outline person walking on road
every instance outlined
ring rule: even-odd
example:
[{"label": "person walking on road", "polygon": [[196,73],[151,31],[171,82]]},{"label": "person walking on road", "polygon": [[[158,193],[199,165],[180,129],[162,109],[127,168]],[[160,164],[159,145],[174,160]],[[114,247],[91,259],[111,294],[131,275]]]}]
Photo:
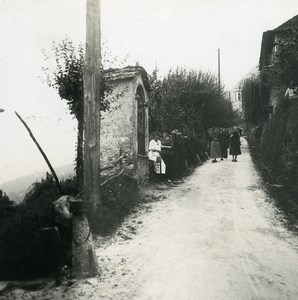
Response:
[{"label": "person walking on road", "polygon": [[222,129],[219,136],[219,141],[221,152],[221,156],[222,154],[221,160],[226,159],[228,156],[228,151],[227,151],[229,143],[229,136],[227,132],[223,129]]},{"label": "person walking on road", "polygon": [[173,179],[173,140],[169,133],[169,131],[165,130],[164,129],[162,138],[160,139],[161,143],[161,157],[163,160],[166,166],[166,177],[167,182],[171,182],[171,179]]},{"label": "person walking on road", "polygon": [[217,158],[222,158],[221,150],[220,147],[219,140],[216,134],[215,135],[215,130],[213,129],[211,134],[210,143],[210,157],[212,158],[212,162],[215,163],[217,162]]},{"label": "person walking on road", "polygon": [[240,140],[240,136],[238,132],[236,131],[234,131],[230,137],[230,155],[232,155],[232,160],[233,162],[237,162],[237,156],[240,155],[241,155],[241,151],[240,146],[241,145]]}]

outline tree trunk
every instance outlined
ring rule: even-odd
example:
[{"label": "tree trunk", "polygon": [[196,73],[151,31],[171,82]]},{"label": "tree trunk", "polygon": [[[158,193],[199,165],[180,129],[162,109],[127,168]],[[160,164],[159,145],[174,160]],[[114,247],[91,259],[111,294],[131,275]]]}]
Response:
[{"label": "tree trunk", "polygon": [[[82,207],[78,207],[79,202],[71,202],[72,222],[72,274],[74,278],[82,279],[83,278],[93,277],[100,274],[100,269],[97,260],[96,254],[94,250],[93,243],[92,235],[90,227],[86,213]],[[76,204],[76,206],[73,205]]]}]

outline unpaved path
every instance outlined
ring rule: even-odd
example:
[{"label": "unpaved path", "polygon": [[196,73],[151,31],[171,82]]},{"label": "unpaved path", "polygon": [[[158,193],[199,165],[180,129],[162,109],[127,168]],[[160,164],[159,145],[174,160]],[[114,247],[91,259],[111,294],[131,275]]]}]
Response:
[{"label": "unpaved path", "polygon": [[[259,176],[255,170],[248,151],[246,142],[242,140],[242,153],[237,164],[227,160],[213,164],[209,162],[199,168],[180,186],[167,189],[163,187],[151,193],[152,197],[164,196],[162,200],[147,205],[147,210],[132,215],[112,239],[105,241],[98,241],[101,245],[97,250],[99,261],[102,267],[102,276],[96,279],[78,282],[69,287],[65,286],[44,290],[42,295],[40,291],[31,292],[30,296],[34,296],[38,299],[61,299],[141,299],[197,300],[220,299],[298,299],[298,240],[285,227],[281,221],[282,215],[274,208],[262,186]],[[28,298],[28,292],[19,292],[19,297]]]}]

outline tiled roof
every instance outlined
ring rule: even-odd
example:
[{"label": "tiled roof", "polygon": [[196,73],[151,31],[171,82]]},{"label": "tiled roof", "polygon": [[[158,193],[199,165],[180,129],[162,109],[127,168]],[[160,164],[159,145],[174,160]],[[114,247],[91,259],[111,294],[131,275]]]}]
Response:
[{"label": "tiled roof", "polygon": [[147,73],[143,67],[139,66],[128,66],[121,69],[109,69],[105,71],[109,74],[110,79],[115,81],[128,79],[129,78],[133,78],[138,75],[140,74],[142,77],[143,82],[147,90],[148,89],[149,91],[150,88],[149,81]]}]

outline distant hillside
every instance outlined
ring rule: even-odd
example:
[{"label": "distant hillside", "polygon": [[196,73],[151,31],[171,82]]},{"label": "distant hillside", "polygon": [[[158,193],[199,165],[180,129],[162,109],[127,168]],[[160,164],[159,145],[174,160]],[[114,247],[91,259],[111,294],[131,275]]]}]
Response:
[{"label": "distant hillside", "polygon": [[[23,199],[29,188],[33,183],[45,177],[46,173],[46,172],[36,172],[36,173],[21,177],[18,178],[12,181],[6,182],[2,184],[1,183],[0,189],[1,189],[7,194],[10,199],[11,200],[17,202],[15,203],[20,203]],[[66,165],[56,168],[55,167],[55,171],[60,180],[63,179],[74,176],[75,174],[74,169],[74,165]],[[49,174],[51,172],[49,171],[48,171]]]}]

